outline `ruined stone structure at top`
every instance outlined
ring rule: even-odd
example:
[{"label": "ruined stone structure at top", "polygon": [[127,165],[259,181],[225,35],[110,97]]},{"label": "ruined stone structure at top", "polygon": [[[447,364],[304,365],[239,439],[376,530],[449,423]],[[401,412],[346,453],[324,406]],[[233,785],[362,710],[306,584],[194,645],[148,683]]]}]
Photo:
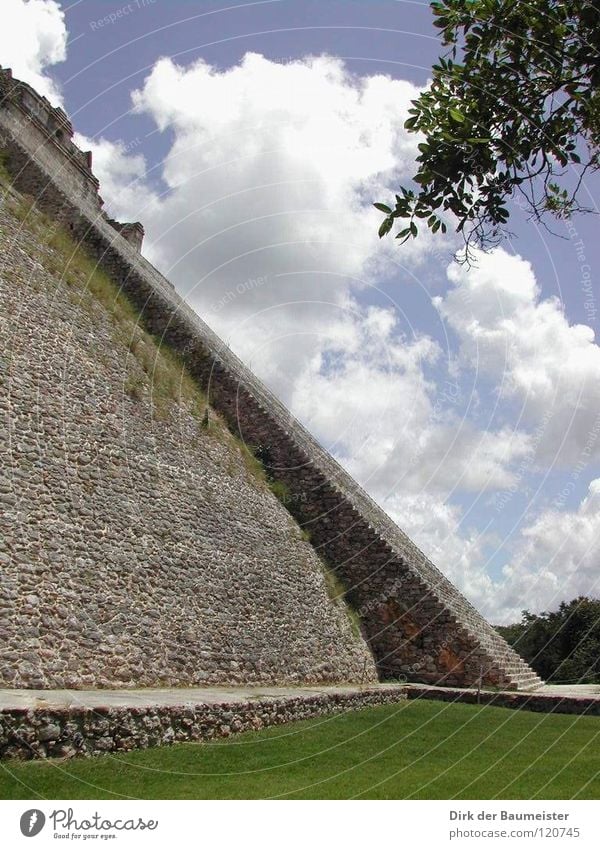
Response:
[{"label": "ruined stone structure at top", "polygon": [[[73,141],[73,127],[67,116],[60,107],[53,107],[46,98],[40,95],[27,83],[14,79],[11,70],[0,68],[0,97],[4,109],[14,117],[23,119],[39,132],[41,144],[36,151],[55,178],[61,183],[66,185],[93,208],[100,212],[104,202],[99,193],[99,183],[92,171],[92,151],[80,151]],[[107,222],[119,232],[134,247],[139,251],[142,245],[144,230],[141,222],[121,223],[109,218],[102,212]]]},{"label": "ruined stone structure at top", "polygon": [[[27,196],[76,242],[129,300],[147,334],[138,344],[159,363],[158,339],[180,358],[208,403],[208,420],[222,422],[224,430],[202,426],[182,408],[159,423],[143,390],[123,395],[135,346],[111,335],[111,314],[98,303],[84,310],[45,255],[36,260],[36,238],[3,209],[1,281],[15,301],[14,316],[5,322],[4,349],[10,354],[9,380],[0,389],[0,408],[13,437],[2,449],[1,504],[9,532],[0,602],[9,612],[2,637],[9,650],[0,671],[0,686],[148,686],[208,683],[280,683],[403,678],[427,683],[528,689],[540,685],[540,679],[434,565],[176,293],[172,285],[140,254],[143,226],[114,222],[104,213],[90,156],[72,143],[72,128],[65,114],[5,70],[0,72],[0,151],[12,185],[6,192]],[[264,480],[256,480],[239,441],[254,450],[284,497],[280,503]],[[67,314],[70,348],[60,348]],[[347,607],[327,580],[344,588]]]}]

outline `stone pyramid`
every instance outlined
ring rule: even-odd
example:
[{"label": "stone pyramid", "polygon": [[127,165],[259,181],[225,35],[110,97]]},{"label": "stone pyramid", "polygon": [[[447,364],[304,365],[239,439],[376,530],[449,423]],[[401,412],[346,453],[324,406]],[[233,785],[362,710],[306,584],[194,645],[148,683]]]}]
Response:
[{"label": "stone pyramid", "polygon": [[0,214],[2,379],[0,397],[3,428],[0,492],[4,546],[0,552],[3,655],[0,665],[0,687],[129,687],[207,684],[353,682],[394,679],[470,687],[478,684],[513,689],[538,687],[540,680],[461,594],[176,293],[172,285],[140,254],[143,226],[116,222],[104,214],[90,155],[72,144],[72,127],[65,114],[5,70],[0,70],[0,145],[3,173]]}]

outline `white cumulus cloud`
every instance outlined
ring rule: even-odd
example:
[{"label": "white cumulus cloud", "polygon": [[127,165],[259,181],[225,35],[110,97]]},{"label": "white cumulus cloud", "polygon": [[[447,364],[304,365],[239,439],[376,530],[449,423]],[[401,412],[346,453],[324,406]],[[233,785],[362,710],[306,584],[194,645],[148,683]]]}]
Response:
[{"label": "white cumulus cloud", "polygon": [[588,493],[576,510],[570,511],[546,510],[529,526],[522,531],[521,539],[514,556],[503,571],[503,581],[499,586],[499,607],[504,613],[505,621],[517,621],[523,608],[535,611],[555,609],[562,600],[570,600],[580,595],[600,597],[600,479],[595,479],[590,484]]},{"label": "white cumulus cloud", "polygon": [[583,457],[589,459],[600,458],[600,441],[597,437],[600,420],[600,349],[589,326],[570,324],[557,298],[542,299],[531,264],[499,248],[488,254],[479,254],[476,267],[467,270],[464,266],[452,265],[447,274],[453,285],[446,295],[433,299],[441,314],[458,336],[460,348],[459,361],[462,366],[477,370],[480,375],[491,378],[502,401],[514,403],[522,425],[534,429],[543,421],[544,427],[538,439],[537,461],[546,465],[556,462],[560,465],[576,463]]},{"label": "white cumulus cloud", "polygon": [[61,105],[62,99],[58,86],[47,73],[48,67],[65,60],[66,56],[67,32],[63,12],[58,2],[54,0],[2,0],[2,25],[0,29],[0,61],[4,67],[11,67],[16,78],[25,81],[46,97],[55,105]]},{"label": "white cumulus cloud", "polygon": [[[268,283],[243,298],[234,299],[212,319],[221,327],[254,309],[284,303],[301,292],[306,302],[312,298],[343,299],[349,286],[368,285],[392,249],[391,240],[380,242],[375,231],[381,215],[372,208],[373,198],[389,196],[390,188],[414,157],[414,141],[402,127],[411,99],[419,94],[415,85],[383,76],[354,77],[340,60],[323,55],[281,64],[249,52],[237,66],[221,71],[202,61],[185,68],[166,58],[157,62],[141,90],[133,93],[134,109],[149,116],[174,138],[161,172],[167,190],[158,207],[145,217],[153,256],[207,317],[222,294],[249,279],[269,277]],[[424,243],[405,255],[410,262],[427,249]]]},{"label": "white cumulus cloud", "polygon": [[510,465],[528,452],[528,437],[509,428],[481,431],[452,408],[459,400],[459,387],[450,381],[426,377],[426,370],[443,359],[441,347],[426,335],[409,337],[399,331],[397,315],[390,309],[360,306],[349,301],[346,312],[321,332],[317,349],[295,381],[290,399],[291,406],[307,425],[342,461],[353,475],[387,506],[385,499],[398,492],[421,493],[424,489],[446,495],[455,489],[475,491],[507,486],[513,481]]}]

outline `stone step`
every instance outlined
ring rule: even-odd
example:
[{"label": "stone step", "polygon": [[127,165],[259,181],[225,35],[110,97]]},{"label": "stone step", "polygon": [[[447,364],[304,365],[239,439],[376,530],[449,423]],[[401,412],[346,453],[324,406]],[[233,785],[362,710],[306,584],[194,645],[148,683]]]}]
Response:
[{"label": "stone step", "polygon": [[539,687],[543,686],[543,681],[538,678],[529,679],[531,678],[527,678],[525,679],[513,679],[511,684],[519,689],[535,689]]}]

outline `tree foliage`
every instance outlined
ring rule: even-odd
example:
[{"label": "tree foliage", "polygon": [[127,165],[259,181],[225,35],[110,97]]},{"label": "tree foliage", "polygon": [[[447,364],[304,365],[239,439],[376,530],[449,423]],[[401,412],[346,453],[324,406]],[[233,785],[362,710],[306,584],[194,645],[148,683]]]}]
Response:
[{"label": "tree foliage", "polygon": [[579,201],[584,174],[599,165],[600,117],[600,0],[438,0],[430,4],[447,51],[433,68],[431,86],[412,103],[405,126],[411,133],[423,133],[412,188],[401,187],[394,207],[379,203],[374,205],[387,215],[378,231],[381,238],[399,224],[396,238],[405,241],[418,235],[420,225],[445,232],[449,216],[465,243],[467,261],[470,247],[491,248],[504,237],[509,216],[507,201],[513,196],[538,221],[548,213],[564,217],[576,211],[589,211]]},{"label": "tree foliage", "polygon": [[536,615],[524,611],[520,623],[508,626],[498,626],[498,631],[544,680],[557,683],[600,683],[600,600],[580,597],[568,603],[562,602],[556,612],[546,612]]}]

